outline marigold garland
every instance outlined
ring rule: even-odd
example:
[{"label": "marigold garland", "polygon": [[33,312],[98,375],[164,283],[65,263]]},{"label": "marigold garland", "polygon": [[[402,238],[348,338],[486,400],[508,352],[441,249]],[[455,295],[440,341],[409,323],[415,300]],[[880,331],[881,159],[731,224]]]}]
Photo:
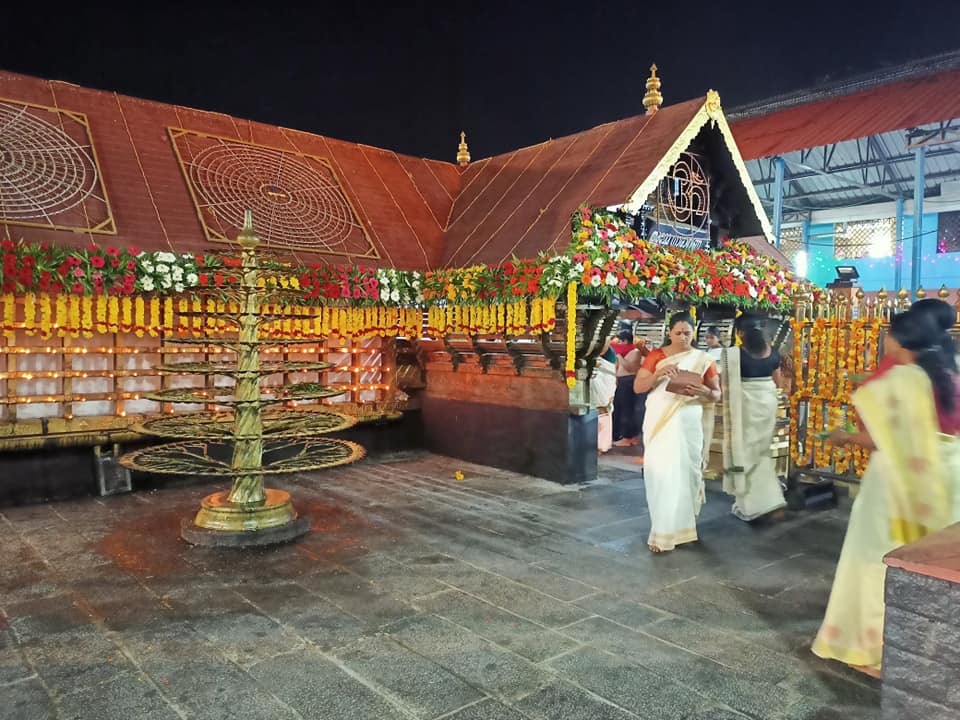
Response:
[{"label": "marigold garland", "polygon": [[108,332],[115,333],[120,332],[120,311],[119,298],[116,296],[109,296],[107,310],[108,317],[107,322]]},{"label": "marigold garland", "polygon": [[58,337],[64,337],[65,333],[65,328],[69,326],[68,305],[68,298],[63,295],[56,296],[55,311],[55,315],[54,326],[57,330]]},{"label": "marigold garland", "polygon": [[566,299],[567,315],[566,357],[565,364],[565,377],[568,388],[572,390],[576,385],[575,365],[576,353],[576,317],[577,291],[578,283],[570,282],[567,287]]},{"label": "marigold garland", "polygon": [[16,298],[13,294],[8,293],[3,295],[3,302],[4,308],[3,312],[4,322],[4,333],[6,338],[12,342],[15,337],[16,300]]},{"label": "marigold garland", "polygon": [[[128,297],[123,297],[121,301],[121,313],[120,330],[124,332],[131,332],[133,328],[133,307],[134,303],[132,299]],[[139,297],[135,299],[143,300]]]},{"label": "marigold garland", "polygon": [[36,324],[36,295],[32,293],[27,293],[24,297],[24,322],[23,326],[26,334],[29,336],[35,335],[37,331]]},{"label": "marigold garland", "polygon": [[[793,320],[795,385],[790,405],[791,413],[790,441],[791,456],[797,465],[833,470],[841,475],[852,471],[862,477],[870,453],[859,446],[836,447],[816,436],[836,428],[856,426],[858,419],[850,400],[854,387],[853,376],[871,372],[877,364],[881,323],[880,319],[844,321],[819,319],[814,322]],[[803,403],[807,403],[808,415],[802,452],[799,440],[799,414]]]},{"label": "marigold garland", "polygon": [[52,301],[49,295],[44,294],[40,296],[40,335],[42,339],[49,339],[52,334],[51,317],[52,319]]},{"label": "marigold garland", "polygon": [[78,296],[70,296],[69,300],[68,319],[67,328],[69,335],[73,338],[79,337],[81,326],[81,298]]},{"label": "marigold garland", "polygon": [[[134,333],[138,338],[142,338],[146,330],[145,323],[145,303],[143,297],[138,296],[135,300],[134,305]],[[151,299],[151,304],[154,302]]]},{"label": "marigold garland", "polygon": [[93,298],[89,296],[84,296],[81,300],[81,319],[80,326],[83,337],[88,339],[93,337],[94,324],[93,319]]},{"label": "marigold garland", "polygon": [[172,333],[174,328],[174,314],[173,301],[170,297],[163,300],[163,312],[161,328],[164,333]]}]

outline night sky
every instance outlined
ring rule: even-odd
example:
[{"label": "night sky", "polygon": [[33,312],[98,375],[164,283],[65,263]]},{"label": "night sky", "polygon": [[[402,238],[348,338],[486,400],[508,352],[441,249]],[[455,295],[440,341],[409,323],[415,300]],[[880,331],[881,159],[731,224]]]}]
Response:
[{"label": "night sky", "polygon": [[4,7],[0,35],[0,68],[166,102],[207,109],[427,157],[454,161],[460,128],[466,130],[474,160],[642,112],[643,84],[651,61],[659,64],[666,104],[699,96],[713,86],[728,110],[741,104],[959,47],[960,3],[940,3],[927,11],[915,3],[789,2],[766,3],[767,13],[753,14],[759,3],[703,2],[580,2],[576,4],[456,0],[385,7],[373,2],[312,3],[310,10],[274,0],[248,7],[238,2],[227,7],[129,2],[119,8],[73,6],[60,13],[28,1]]}]

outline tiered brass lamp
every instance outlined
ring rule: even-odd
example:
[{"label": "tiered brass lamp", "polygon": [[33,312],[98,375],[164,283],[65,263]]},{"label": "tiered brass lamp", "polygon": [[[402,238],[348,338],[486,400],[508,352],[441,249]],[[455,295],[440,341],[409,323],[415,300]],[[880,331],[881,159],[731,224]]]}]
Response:
[{"label": "tiered brass lamp", "polygon": [[[263,545],[292,540],[309,531],[309,518],[298,516],[288,492],[264,487],[264,476],[321,469],[354,462],[364,456],[364,448],[350,441],[322,437],[355,424],[355,418],[335,412],[283,407],[296,401],[318,400],[343,394],[343,390],[312,382],[275,387],[261,387],[262,378],[284,372],[321,372],[333,366],[324,362],[261,362],[261,351],[268,347],[298,344],[296,339],[260,339],[261,328],[279,319],[266,309],[291,298],[281,284],[269,280],[277,272],[261,268],[256,250],[259,243],[253,227],[252,214],[248,210],[238,240],[242,254],[242,272],[239,284],[220,293],[217,298],[235,311],[226,313],[236,330],[226,337],[170,338],[171,342],[223,347],[236,355],[236,362],[187,362],[164,364],[157,369],[167,373],[223,376],[233,378],[235,384],[212,389],[178,388],[143,394],[146,398],[165,403],[194,403],[217,409],[182,415],[167,415],[146,420],[138,429],[145,434],[180,440],[131,452],[120,459],[129,469],[149,473],[232,478],[232,488],[205,497],[195,518],[183,520],[181,537],[194,544],[217,546]],[[315,339],[301,341],[316,344]]]}]

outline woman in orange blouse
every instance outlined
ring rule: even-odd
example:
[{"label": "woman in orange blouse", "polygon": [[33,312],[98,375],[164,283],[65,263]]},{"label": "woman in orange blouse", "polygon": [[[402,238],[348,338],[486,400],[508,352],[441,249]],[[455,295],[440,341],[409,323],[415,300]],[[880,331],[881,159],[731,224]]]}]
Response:
[{"label": "woman in orange blouse", "polygon": [[648,548],[656,553],[674,549],[676,545],[697,540],[696,519],[704,499],[703,472],[705,425],[713,426],[713,406],[720,398],[719,374],[715,361],[706,353],[693,347],[693,319],[687,313],[677,313],[670,320],[667,346],[650,352],[635,377],[634,388],[637,393],[648,393],[643,429],[645,451],[644,478],[651,523]]}]

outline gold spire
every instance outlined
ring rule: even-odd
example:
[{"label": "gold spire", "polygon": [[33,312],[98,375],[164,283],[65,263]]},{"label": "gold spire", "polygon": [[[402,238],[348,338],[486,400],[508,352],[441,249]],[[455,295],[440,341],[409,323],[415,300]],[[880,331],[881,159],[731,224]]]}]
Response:
[{"label": "gold spire", "polygon": [[255,247],[259,244],[259,240],[254,229],[253,223],[252,210],[246,209],[244,213],[244,223],[237,239],[242,248],[247,249],[251,249]]},{"label": "gold spire", "polygon": [[705,107],[709,116],[712,118],[721,113],[721,102],[719,93],[711,88],[706,94]]},{"label": "gold spire", "polygon": [[646,110],[646,114],[653,114],[659,109],[663,102],[663,98],[660,92],[661,80],[656,76],[657,68],[656,64],[652,64],[650,69],[651,73],[645,85],[647,91],[642,102]]},{"label": "gold spire", "polygon": [[460,132],[460,141],[456,158],[458,164],[462,167],[468,165],[471,159],[465,137],[465,132]]}]

